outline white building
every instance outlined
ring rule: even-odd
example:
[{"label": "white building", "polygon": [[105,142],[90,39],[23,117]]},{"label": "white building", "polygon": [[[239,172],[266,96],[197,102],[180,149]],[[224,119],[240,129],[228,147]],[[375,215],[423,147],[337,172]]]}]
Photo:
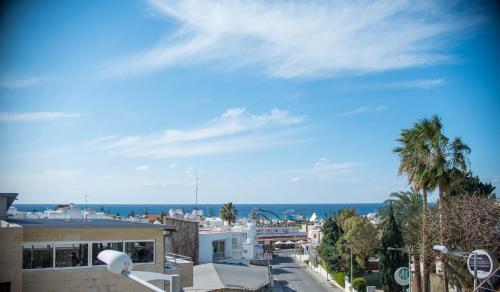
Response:
[{"label": "white building", "polygon": [[205,263],[223,261],[245,261],[247,262],[254,259],[264,259],[263,246],[257,243],[255,227],[255,223],[248,223],[247,226],[239,226],[220,228],[207,228],[199,231],[199,263]]}]

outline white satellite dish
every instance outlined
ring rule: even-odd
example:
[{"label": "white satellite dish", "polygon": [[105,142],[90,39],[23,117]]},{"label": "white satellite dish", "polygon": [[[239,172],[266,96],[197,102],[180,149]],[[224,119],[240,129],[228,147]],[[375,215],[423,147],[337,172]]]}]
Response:
[{"label": "white satellite dish", "polygon": [[178,275],[169,275],[158,273],[139,271],[132,271],[133,263],[130,257],[125,253],[112,250],[104,250],[99,253],[97,257],[99,260],[107,264],[107,270],[115,274],[121,275],[132,280],[153,291],[160,292],[167,292],[148,282],[154,280],[164,280],[170,282],[170,292],[179,292],[179,280]]}]

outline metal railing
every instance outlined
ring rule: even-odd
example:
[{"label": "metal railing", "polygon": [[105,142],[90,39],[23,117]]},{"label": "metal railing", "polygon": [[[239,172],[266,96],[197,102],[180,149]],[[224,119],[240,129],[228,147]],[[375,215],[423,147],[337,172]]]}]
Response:
[{"label": "metal railing", "polygon": [[165,268],[173,269],[177,268],[177,264],[180,263],[192,262],[192,258],[188,256],[181,255],[172,253],[166,253],[165,258]]}]

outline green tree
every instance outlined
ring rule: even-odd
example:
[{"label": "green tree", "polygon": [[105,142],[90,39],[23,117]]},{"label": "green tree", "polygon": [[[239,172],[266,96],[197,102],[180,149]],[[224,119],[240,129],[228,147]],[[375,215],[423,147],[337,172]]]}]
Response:
[{"label": "green tree", "polygon": [[128,214],[128,217],[135,217],[135,213],[132,209]]},{"label": "green tree", "polygon": [[326,265],[327,271],[331,272],[338,271],[340,263],[340,254],[336,246],[337,242],[343,233],[342,228],[338,224],[334,216],[328,216],[323,224],[322,229],[323,236],[320,244],[318,248],[318,252],[320,256]]},{"label": "green tree", "polygon": [[103,206],[101,204],[100,209],[99,211],[104,213],[105,211]]},{"label": "green tree", "polygon": [[374,252],[378,245],[378,232],[375,226],[365,217],[353,216],[355,217],[351,217],[344,222],[344,234],[342,237],[347,243],[351,245],[353,251],[354,259],[361,268],[364,268],[366,266],[366,262],[369,256],[373,255]]},{"label": "green tree", "polygon": [[166,215],[165,211],[162,210],[160,214],[160,216],[161,220],[159,220],[163,222],[163,219]]},{"label": "green tree", "polygon": [[477,195],[489,197],[494,198],[496,197],[495,190],[497,188],[490,183],[483,183],[478,176],[474,176],[470,171],[466,173],[455,177],[454,177],[451,183],[449,193],[450,196],[455,196],[464,194],[473,195]]},{"label": "green tree", "polygon": [[[421,243],[421,238],[419,230],[421,230],[422,202],[422,197],[420,194],[409,192],[397,192],[391,194],[389,199],[385,201],[383,206],[378,211],[378,216],[380,220],[379,229],[383,230],[390,220],[389,219],[392,213],[403,235],[404,242],[412,246],[413,250],[418,250]],[[415,264],[415,291],[421,291],[421,275],[420,264]],[[420,263],[420,256],[418,252],[412,256],[414,263]]]},{"label": "green tree", "polygon": [[400,248],[404,247],[404,242],[401,231],[395,218],[392,206],[389,206],[389,215],[382,227],[382,237],[380,243],[379,253],[380,265],[380,276],[384,291],[402,291],[402,287],[395,282],[394,276],[394,272],[400,267],[407,265],[407,260],[402,252],[388,250],[389,247]]},{"label": "green tree", "polygon": [[237,218],[237,211],[232,202],[230,202],[223,205],[220,210],[220,216],[223,220],[228,222],[230,226],[233,223],[235,223]]},{"label": "green tree", "polygon": [[357,212],[355,208],[342,208],[336,212],[336,220],[340,227],[344,228],[344,224],[349,218],[358,216],[357,215]]}]

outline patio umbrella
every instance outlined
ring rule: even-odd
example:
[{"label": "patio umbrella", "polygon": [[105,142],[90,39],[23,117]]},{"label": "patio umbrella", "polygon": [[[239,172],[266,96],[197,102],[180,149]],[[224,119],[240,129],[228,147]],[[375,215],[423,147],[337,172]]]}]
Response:
[{"label": "patio umbrella", "polygon": [[285,244],[290,245],[290,244],[294,244],[294,242],[289,240],[285,242]]},{"label": "patio umbrella", "polygon": [[272,244],[276,245],[280,245],[284,243],[280,241],[279,241],[277,241]]}]

